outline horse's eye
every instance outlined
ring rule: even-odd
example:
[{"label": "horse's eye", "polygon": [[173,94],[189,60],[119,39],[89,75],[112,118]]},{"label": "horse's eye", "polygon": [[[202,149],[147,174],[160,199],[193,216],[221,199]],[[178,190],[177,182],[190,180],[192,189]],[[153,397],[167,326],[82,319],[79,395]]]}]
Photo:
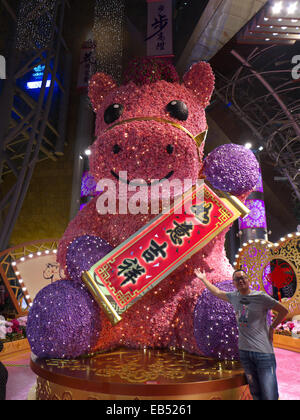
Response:
[{"label": "horse's eye", "polygon": [[110,124],[120,118],[120,117],[123,113],[124,109],[123,105],[115,103],[115,104],[110,105],[106,110],[104,114],[104,120],[106,124]]},{"label": "horse's eye", "polygon": [[188,110],[187,106],[184,102],[177,100],[172,100],[167,106],[167,111],[170,115],[170,116],[179,120],[186,121],[188,118],[189,113]]}]

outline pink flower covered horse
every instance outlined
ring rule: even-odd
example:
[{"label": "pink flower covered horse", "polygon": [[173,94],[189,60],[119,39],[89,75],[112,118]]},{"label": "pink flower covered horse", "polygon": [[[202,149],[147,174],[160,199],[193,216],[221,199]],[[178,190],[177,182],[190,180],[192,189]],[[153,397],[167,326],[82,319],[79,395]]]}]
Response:
[{"label": "pink flower covered horse", "polygon": [[[195,141],[207,128],[205,109],[210,102],[214,87],[214,76],[209,63],[195,63],[185,75],[181,84],[173,66],[152,60],[144,60],[142,67],[136,60],[121,87],[108,75],[101,73],[96,74],[90,79],[89,94],[96,116],[96,139],[91,148],[90,171],[96,182],[106,178],[115,185],[118,198],[115,214],[102,214],[99,210],[96,197],[84,207],[70,223],[59,245],[58,261],[65,270],[65,280],[55,282],[39,292],[30,311],[27,332],[33,352],[40,357],[70,358],[101,350],[109,350],[122,346],[133,348],[183,348],[188,352],[212,357],[233,359],[237,357],[237,332],[234,313],[229,304],[214,298],[194,275],[194,268],[204,269],[209,280],[225,290],[231,290],[231,278],[233,270],[226,256],[224,245],[226,231],[221,233],[184,264],[178,268],[122,315],[122,321],[114,327],[83,284],[81,278],[82,273],[154,218],[149,205],[148,212],[137,214],[118,210],[127,207],[128,202],[119,192],[120,183],[128,183],[133,180],[143,180],[139,187],[146,190],[149,197],[153,180],[162,185],[166,181],[190,179],[193,185],[200,178],[206,177],[215,188],[229,192],[243,200],[255,186],[258,178],[258,164],[252,152],[241,146],[230,144],[219,147],[204,159],[204,142]],[[128,179],[122,179],[125,172]]]}]

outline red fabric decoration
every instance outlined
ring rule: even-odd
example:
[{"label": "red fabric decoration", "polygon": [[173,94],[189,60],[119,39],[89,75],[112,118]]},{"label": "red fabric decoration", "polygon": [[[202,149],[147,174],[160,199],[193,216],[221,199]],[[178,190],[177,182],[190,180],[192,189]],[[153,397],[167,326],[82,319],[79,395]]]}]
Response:
[{"label": "red fabric decoration", "polygon": [[289,285],[293,280],[293,275],[291,267],[286,263],[282,261],[275,260],[272,264],[273,265],[273,269],[271,273],[266,276],[268,282],[272,284],[272,286],[277,288],[278,289],[278,293],[279,301],[281,301],[281,294],[280,290],[284,287]]}]

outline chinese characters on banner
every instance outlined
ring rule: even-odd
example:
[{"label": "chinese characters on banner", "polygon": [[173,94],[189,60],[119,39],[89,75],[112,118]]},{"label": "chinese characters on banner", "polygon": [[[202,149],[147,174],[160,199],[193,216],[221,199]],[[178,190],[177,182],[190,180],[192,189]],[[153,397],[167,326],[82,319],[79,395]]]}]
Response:
[{"label": "chinese characters on banner", "polygon": [[112,323],[115,324],[121,320],[121,314],[161,281],[203,247],[235,220],[239,217],[248,215],[248,209],[238,200],[222,193],[219,196],[209,188],[206,184],[202,184],[193,188],[171,207],[169,213],[159,215],[148,224],[112,251],[96,264],[87,272],[83,274],[83,280],[99,304],[106,312]]},{"label": "chinese characters on banner", "polygon": [[77,88],[78,90],[87,89],[89,80],[92,73],[92,68],[95,63],[95,45],[93,41],[89,40],[89,41],[84,42],[81,48],[80,55],[80,62],[78,78],[77,84]]},{"label": "chinese characters on banner", "polygon": [[147,45],[147,56],[168,56],[173,54],[173,45],[172,22],[172,1],[168,0],[164,0],[158,1],[148,0],[148,25],[146,41]]}]

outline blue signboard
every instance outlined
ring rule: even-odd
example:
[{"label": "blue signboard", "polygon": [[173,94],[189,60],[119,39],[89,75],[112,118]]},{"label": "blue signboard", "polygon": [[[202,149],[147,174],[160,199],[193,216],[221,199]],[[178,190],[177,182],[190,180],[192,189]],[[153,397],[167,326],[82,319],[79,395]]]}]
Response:
[{"label": "blue signboard", "polygon": [[[26,86],[28,90],[36,89],[40,89],[42,87],[42,83],[45,69],[45,65],[41,65],[41,64],[34,68],[31,77],[32,75],[32,79],[26,83]],[[46,88],[49,88],[51,85],[51,79],[48,79],[46,83]]]}]

